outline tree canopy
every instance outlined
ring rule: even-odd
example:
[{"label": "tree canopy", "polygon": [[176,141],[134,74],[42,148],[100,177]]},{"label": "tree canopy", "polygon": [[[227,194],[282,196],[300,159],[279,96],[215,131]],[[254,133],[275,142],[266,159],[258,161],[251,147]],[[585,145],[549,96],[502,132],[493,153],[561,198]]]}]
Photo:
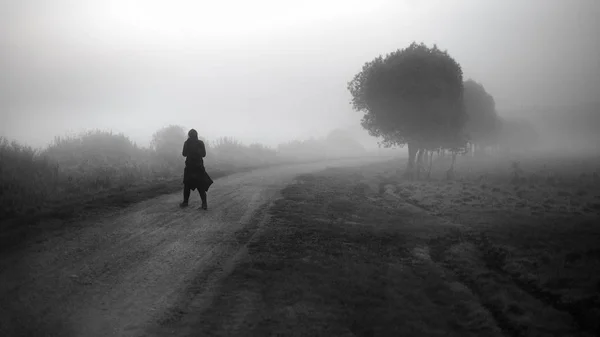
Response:
[{"label": "tree canopy", "polygon": [[373,136],[382,138],[385,146],[409,144],[409,168],[413,166],[416,150],[439,148],[451,144],[453,148],[462,140],[462,128],[466,119],[463,103],[463,76],[461,66],[445,51],[440,50],[436,45],[430,48],[423,44],[413,42],[410,46],[376,58],[364,64],[363,68],[348,84],[348,89],[352,95],[352,104],[354,109],[364,113],[361,124]]},{"label": "tree canopy", "polygon": [[470,139],[471,143],[478,145],[485,146],[491,145],[496,142],[501,125],[496,111],[494,98],[485,89],[483,85],[471,79],[464,82],[464,101],[467,118],[465,130]]},{"label": "tree canopy", "polygon": [[155,150],[158,154],[166,156],[180,156],[183,144],[187,137],[185,129],[181,126],[177,125],[170,125],[160,129],[153,134],[151,142],[151,148]]}]

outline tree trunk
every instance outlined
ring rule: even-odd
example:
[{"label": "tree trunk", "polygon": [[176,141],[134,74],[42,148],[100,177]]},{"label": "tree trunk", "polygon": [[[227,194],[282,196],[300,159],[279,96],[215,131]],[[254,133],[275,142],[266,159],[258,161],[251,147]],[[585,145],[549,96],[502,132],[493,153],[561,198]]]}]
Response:
[{"label": "tree trunk", "polygon": [[433,156],[434,152],[432,151],[430,151],[429,154],[429,161],[428,166],[427,179],[430,179],[431,177],[431,173],[433,160]]},{"label": "tree trunk", "polygon": [[405,174],[407,178],[411,179],[413,178],[415,163],[415,159],[417,154],[418,148],[416,144],[411,142],[410,142],[406,145],[408,145],[408,151],[409,155],[407,167]]},{"label": "tree trunk", "polygon": [[452,155],[452,162],[451,167],[452,171],[454,171],[454,167],[457,155],[458,154],[454,153]]},{"label": "tree trunk", "polygon": [[451,166],[446,172],[446,177],[449,181],[450,180],[454,179],[454,167],[456,159],[457,154],[453,152],[452,155],[452,161]]},{"label": "tree trunk", "polygon": [[421,177],[421,173],[423,170],[423,164],[424,166],[423,160],[423,156],[425,152],[425,150],[421,148],[421,149],[418,150],[417,155],[417,162],[416,173],[417,179],[420,179]]}]

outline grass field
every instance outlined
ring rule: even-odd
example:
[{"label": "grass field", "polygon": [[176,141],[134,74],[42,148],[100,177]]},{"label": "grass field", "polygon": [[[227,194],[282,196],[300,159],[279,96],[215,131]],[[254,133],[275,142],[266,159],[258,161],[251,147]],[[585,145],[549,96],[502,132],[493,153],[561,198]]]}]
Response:
[{"label": "grass field", "polygon": [[218,336],[482,336],[596,336],[600,331],[600,225],[599,193],[597,175],[600,162],[595,158],[587,160],[540,158],[529,157],[520,161],[460,159],[455,181],[442,181],[444,163],[436,163],[439,169],[429,181],[406,181],[395,172],[406,165],[399,161],[355,169],[331,169],[317,174],[298,177],[297,181],[282,191],[282,198],[271,207],[271,217],[248,247],[249,255],[226,280],[213,307],[199,317],[198,332]]}]

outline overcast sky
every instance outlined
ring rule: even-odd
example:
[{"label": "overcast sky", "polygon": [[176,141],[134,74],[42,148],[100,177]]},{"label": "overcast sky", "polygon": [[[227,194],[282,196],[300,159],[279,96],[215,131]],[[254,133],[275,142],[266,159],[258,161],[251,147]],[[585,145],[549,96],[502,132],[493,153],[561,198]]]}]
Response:
[{"label": "overcast sky", "polygon": [[40,147],[57,135],[92,128],[109,129],[124,133],[142,144],[146,143],[155,129],[168,124],[179,124],[196,129],[208,138],[230,135],[247,142],[260,141],[271,144],[290,139],[323,135],[332,128],[358,125],[361,115],[351,110],[346,84],[365,62],[416,41],[445,48],[462,66],[465,79],[472,78],[482,83],[495,98],[499,111],[535,106],[559,105],[596,100],[600,97],[600,0],[340,0],[251,0],[190,1],[176,0],[47,0],[0,0],[0,134]]}]

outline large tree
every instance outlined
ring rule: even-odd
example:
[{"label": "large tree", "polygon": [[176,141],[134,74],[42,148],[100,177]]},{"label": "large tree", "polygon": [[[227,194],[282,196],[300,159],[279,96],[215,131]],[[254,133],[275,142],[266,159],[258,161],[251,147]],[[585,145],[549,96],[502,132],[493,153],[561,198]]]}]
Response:
[{"label": "large tree", "polygon": [[494,98],[485,89],[483,85],[471,79],[464,82],[464,99],[465,109],[468,117],[465,126],[466,132],[470,139],[471,144],[477,149],[495,144],[499,135],[500,125],[500,121],[496,111]]},{"label": "large tree", "polygon": [[446,52],[434,45],[431,49],[422,43],[418,44],[413,42],[410,46],[376,58],[364,64],[362,69],[348,84],[348,89],[352,95],[352,104],[354,109],[364,113],[361,124],[371,135],[382,139],[382,144],[387,147],[395,145],[408,145],[409,157],[407,170],[411,175],[417,154],[429,149],[444,147],[446,143],[458,140],[465,120],[465,113],[463,105],[463,79],[461,66]]}]

